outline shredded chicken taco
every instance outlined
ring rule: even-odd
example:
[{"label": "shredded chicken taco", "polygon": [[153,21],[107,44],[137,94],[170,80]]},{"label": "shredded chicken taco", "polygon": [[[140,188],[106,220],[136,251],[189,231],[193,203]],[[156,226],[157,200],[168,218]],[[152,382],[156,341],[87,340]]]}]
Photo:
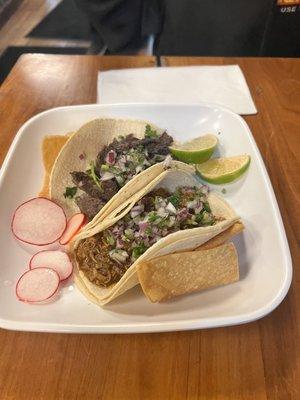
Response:
[{"label": "shredded chicken taco", "polygon": [[128,204],[119,206],[106,218],[93,226],[88,226],[77,237],[72,246],[73,257],[76,265],[75,280],[79,288],[86,296],[99,305],[104,305],[139,283],[137,273],[137,265],[142,261],[146,261],[164,255],[189,250],[193,250],[233,225],[239,218],[228,204],[222,199],[210,192],[206,185],[202,185],[192,173],[171,169],[163,172],[133,196]]}]

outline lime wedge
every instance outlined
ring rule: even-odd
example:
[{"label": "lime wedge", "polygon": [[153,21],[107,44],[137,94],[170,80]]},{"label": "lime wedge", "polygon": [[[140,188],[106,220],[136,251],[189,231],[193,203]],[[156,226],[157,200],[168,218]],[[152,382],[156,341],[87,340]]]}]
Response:
[{"label": "lime wedge", "polygon": [[184,162],[189,163],[201,163],[206,161],[210,158],[213,153],[218,141],[217,137],[211,134],[209,134],[199,137],[187,142],[181,143],[175,143],[170,147],[170,151],[173,156],[177,159]]},{"label": "lime wedge", "polygon": [[228,157],[212,159],[207,161],[206,162],[196,166],[196,170],[200,177],[206,181],[215,184],[220,184],[229,183],[237,179],[246,171],[249,166],[250,162],[250,155],[242,155],[240,156]]}]

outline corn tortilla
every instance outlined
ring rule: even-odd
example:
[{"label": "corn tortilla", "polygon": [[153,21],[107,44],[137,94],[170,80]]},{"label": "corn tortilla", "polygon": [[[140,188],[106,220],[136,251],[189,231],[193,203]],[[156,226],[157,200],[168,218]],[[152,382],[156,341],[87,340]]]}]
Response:
[{"label": "corn tortilla", "polygon": [[239,273],[237,253],[233,243],[227,243],[217,247],[208,249],[189,252],[171,254],[150,260],[140,262],[137,267],[137,273],[139,282],[146,297],[152,302],[159,302],[168,300],[181,295],[214,287],[224,285],[238,281],[239,277]]},{"label": "corn tortilla", "polygon": [[42,188],[39,193],[39,197],[45,197],[49,198],[50,194],[49,192],[50,176],[53,166],[58,155],[64,145],[70,137],[71,133],[67,135],[53,135],[45,136],[42,143],[42,155],[44,170],[44,175]]}]

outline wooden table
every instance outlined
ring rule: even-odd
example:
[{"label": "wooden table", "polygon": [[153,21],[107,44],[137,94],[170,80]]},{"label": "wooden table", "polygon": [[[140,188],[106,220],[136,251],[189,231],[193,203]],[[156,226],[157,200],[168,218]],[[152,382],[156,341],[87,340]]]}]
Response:
[{"label": "wooden table", "polygon": [[[300,60],[292,59],[232,58],[190,58],[166,57],[161,60],[163,65],[239,64],[245,75],[258,110],[258,115],[245,117],[253,133],[265,162],[277,197],[288,237],[294,265],[294,279],[288,295],[281,305],[270,315],[256,322],[240,326],[208,330],[172,333],[128,335],[89,335],[25,333],[0,330],[0,400],[81,399],[138,399],[216,399],[229,400],[252,399],[259,400],[300,399],[300,258],[299,254],[300,222],[299,158],[300,152]],[[137,57],[57,56],[46,55],[23,55],[0,89],[0,162],[2,162],[16,131],[28,118],[41,111],[57,106],[95,102],[97,70],[102,69],[156,66],[155,58]]]}]

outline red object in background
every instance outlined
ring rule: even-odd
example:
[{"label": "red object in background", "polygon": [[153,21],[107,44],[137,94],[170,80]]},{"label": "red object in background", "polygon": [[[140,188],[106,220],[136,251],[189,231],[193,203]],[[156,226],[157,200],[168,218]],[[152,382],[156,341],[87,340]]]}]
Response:
[{"label": "red object in background", "polygon": [[277,0],[277,5],[281,6],[285,6],[300,5],[300,0]]}]

